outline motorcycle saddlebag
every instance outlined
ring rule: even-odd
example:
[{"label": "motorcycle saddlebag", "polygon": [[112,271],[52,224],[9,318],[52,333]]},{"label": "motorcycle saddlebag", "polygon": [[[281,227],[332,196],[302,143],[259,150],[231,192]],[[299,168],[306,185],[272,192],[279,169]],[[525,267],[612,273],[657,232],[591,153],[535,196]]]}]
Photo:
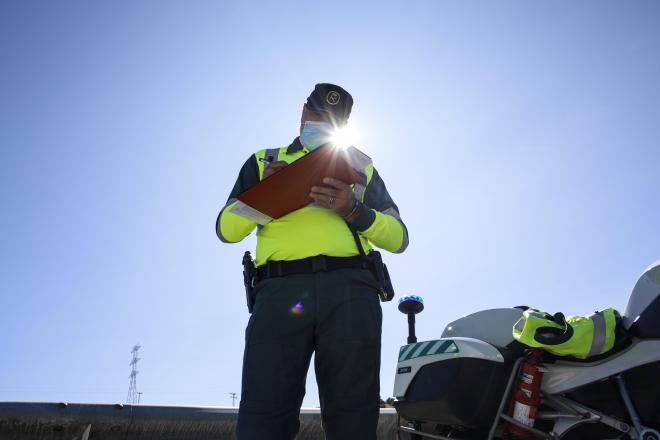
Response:
[{"label": "motorcycle saddlebag", "polygon": [[453,357],[430,362],[423,365],[412,379],[403,397],[399,397],[394,403],[399,415],[408,420],[435,423],[442,425],[458,425],[471,429],[488,427],[492,424],[503,395],[513,364],[509,361],[467,357]]}]

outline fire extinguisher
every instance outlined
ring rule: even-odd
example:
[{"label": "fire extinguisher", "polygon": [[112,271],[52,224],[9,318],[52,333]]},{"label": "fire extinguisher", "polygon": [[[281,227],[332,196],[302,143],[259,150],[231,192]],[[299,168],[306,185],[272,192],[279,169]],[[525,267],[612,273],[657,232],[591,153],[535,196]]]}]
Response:
[{"label": "fire extinguisher", "polygon": [[[534,424],[536,418],[541,395],[541,384],[543,375],[539,363],[544,350],[538,348],[528,349],[527,358],[523,363],[513,391],[513,397],[509,408],[508,415],[518,422],[531,428]],[[532,437],[530,431],[508,422],[503,431],[503,438],[508,439],[524,439]]]}]

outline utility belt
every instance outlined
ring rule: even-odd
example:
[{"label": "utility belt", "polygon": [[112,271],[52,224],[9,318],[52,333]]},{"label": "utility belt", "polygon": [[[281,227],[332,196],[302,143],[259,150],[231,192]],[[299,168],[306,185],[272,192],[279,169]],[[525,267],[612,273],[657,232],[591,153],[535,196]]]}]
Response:
[{"label": "utility belt", "polygon": [[257,277],[259,281],[269,278],[301,274],[313,274],[313,273],[343,269],[359,268],[366,269],[367,267],[366,263],[360,256],[350,257],[335,257],[320,255],[298,260],[286,261],[270,261],[256,269]]},{"label": "utility belt", "polygon": [[259,282],[269,278],[301,274],[310,274],[350,268],[358,268],[370,270],[379,285],[379,296],[382,302],[391,301],[394,296],[394,291],[387,268],[382,259],[380,252],[372,250],[369,254],[365,254],[356,232],[352,230],[361,255],[350,257],[334,257],[321,255],[298,260],[284,261],[271,261],[257,268],[249,251],[245,252],[242,263],[248,310],[251,314],[256,300],[255,287]]}]

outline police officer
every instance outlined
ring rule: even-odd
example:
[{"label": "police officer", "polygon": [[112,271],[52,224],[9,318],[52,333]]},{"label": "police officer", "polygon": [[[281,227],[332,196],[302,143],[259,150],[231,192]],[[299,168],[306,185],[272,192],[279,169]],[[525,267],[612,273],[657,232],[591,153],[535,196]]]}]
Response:
[{"label": "police officer", "polygon": [[[310,196],[317,202],[258,227],[256,261],[259,281],[255,289],[256,301],[246,331],[241,398],[237,430],[239,440],[293,439],[299,429],[299,412],[305,392],[305,380],[311,357],[315,353],[315,371],[318,385],[324,431],[328,440],[375,439],[379,412],[379,385],[381,324],[382,316],[378,294],[378,283],[371,271],[365,268],[356,237],[367,254],[375,246],[396,253],[403,252],[409,243],[407,231],[381,177],[370,162],[359,170],[360,181],[352,185],[326,177],[322,186],[311,187]],[[240,241],[256,228],[257,224],[232,212],[237,195],[318,147],[329,142],[333,130],[346,125],[353,103],[351,95],[341,87],[331,84],[317,84],[303,106],[299,136],[289,146],[258,151],[245,162],[227,202],[216,221],[216,233],[223,242],[232,243]]]}]

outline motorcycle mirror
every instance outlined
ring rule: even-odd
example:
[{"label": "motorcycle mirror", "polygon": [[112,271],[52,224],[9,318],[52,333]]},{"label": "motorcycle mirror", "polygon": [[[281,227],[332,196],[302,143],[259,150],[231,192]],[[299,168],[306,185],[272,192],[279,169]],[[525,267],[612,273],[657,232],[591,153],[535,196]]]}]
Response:
[{"label": "motorcycle mirror", "polygon": [[410,295],[399,299],[398,310],[400,311],[408,316],[408,326],[409,332],[407,340],[407,344],[416,343],[417,339],[415,333],[415,315],[423,311],[424,307],[423,299],[419,296],[414,295]]}]

